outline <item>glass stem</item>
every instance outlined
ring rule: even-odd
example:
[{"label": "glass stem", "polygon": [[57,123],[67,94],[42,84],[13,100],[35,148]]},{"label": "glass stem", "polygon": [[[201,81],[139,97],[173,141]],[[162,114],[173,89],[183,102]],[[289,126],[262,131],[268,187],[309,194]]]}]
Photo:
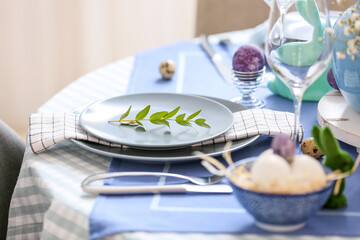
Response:
[{"label": "glass stem", "polygon": [[293,93],[294,112],[295,113],[294,126],[294,130],[293,139],[296,147],[297,145],[298,147],[298,139],[300,127],[300,119],[302,100],[304,91],[300,91],[302,92]]},{"label": "glass stem", "polygon": [[284,38],[285,28],[285,15],[286,11],[285,13],[284,11],[280,9],[281,14],[280,19],[281,17],[281,26],[280,37],[279,35],[280,39],[280,44],[284,44],[285,40]]}]

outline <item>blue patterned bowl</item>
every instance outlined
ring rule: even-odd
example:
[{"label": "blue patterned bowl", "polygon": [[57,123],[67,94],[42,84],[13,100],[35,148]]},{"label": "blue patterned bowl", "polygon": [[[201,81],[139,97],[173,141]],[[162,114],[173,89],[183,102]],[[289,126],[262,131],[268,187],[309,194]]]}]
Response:
[{"label": "blue patterned bowl", "polygon": [[[329,182],[325,188],[314,192],[303,194],[280,194],[262,193],[244,189],[235,185],[230,181],[235,194],[237,198],[244,208],[254,217],[256,225],[260,228],[268,231],[279,232],[288,232],[297,230],[305,226],[306,220],[320,209],[325,203],[330,195],[332,190],[333,182]],[[246,164],[245,167],[249,170],[255,159],[256,158],[249,158],[235,163],[236,167],[242,164]],[[327,173],[332,171],[328,168],[324,167]],[[235,168],[231,168],[229,170],[231,171]]]}]

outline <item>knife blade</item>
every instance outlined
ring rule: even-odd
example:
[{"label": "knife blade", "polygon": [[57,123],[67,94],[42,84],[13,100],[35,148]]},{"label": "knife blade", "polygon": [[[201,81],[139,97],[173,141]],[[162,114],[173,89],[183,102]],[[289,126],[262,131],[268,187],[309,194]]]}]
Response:
[{"label": "knife blade", "polygon": [[207,35],[201,35],[200,38],[200,43],[202,47],[210,58],[212,62],[216,68],[219,73],[222,77],[227,83],[232,84],[233,82],[232,78],[231,77],[231,68],[224,63],[220,54],[215,53],[211,47],[211,46],[209,43]]},{"label": "knife blade", "polygon": [[233,192],[231,186],[224,184],[220,184],[201,186],[197,185],[185,184],[175,184],[173,185],[160,185],[138,186],[107,186],[109,185],[97,186],[83,185],[82,187],[85,192],[95,194],[128,194],[161,193],[185,193],[189,192],[204,193],[219,193],[228,194]]}]

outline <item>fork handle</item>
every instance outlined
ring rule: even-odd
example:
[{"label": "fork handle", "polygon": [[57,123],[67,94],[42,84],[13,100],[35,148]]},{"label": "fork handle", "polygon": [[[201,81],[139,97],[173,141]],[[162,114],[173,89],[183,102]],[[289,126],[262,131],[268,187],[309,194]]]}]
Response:
[{"label": "fork handle", "polygon": [[126,176],[167,176],[180,178],[189,180],[193,180],[186,176],[172,173],[156,172],[114,172],[110,173],[105,173],[95,174],[85,178],[81,184],[83,191],[94,194],[131,194],[154,193],[160,192],[183,193],[187,192],[210,193],[231,193],[232,189],[229,185],[223,184],[201,186],[185,184],[165,185],[159,185],[137,186],[92,186],[90,185],[92,182],[108,178]]},{"label": "fork handle", "polygon": [[156,176],[160,177],[162,176],[173,177],[187,180],[194,183],[191,178],[188,177],[183,175],[173,173],[157,172],[112,172],[108,173],[102,173],[91,175],[84,179],[82,183],[81,182],[81,187],[83,188],[89,185],[93,182],[104,179],[117,177],[134,176]]},{"label": "fork handle", "polygon": [[84,184],[86,185],[82,185],[82,188],[85,192],[93,194],[137,194],[148,193],[167,192],[171,192],[175,193],[186,192],[186,185],[184,184],[172,185],[160,185],[138,186],[92,186],[88,185]]}]

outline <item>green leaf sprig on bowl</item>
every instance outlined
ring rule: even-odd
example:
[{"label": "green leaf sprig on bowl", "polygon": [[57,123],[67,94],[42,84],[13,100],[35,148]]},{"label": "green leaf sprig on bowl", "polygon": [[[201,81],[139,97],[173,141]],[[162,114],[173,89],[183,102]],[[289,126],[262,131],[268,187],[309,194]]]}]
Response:
[{"label": "green leaf sprig on bowl", "polygon": [[199,132],[193,127],[193,123],[201,127],[210,128],[210,126],[206,123],[206,119],[200,118],[195,119],[196,115],[197,117],[202,110],[199,110],[192,114],[187,117],[185,113],[180,114],[175,116],[180,110],[180,106],[177,107],[170,112],[166,111],[162,111],[151,114],[149,118],[146,118],[150,110],[151,106],[150,104],[136,114],[135,119],[125,119],[129,114],[131,110],[132,106],[130,106],[126,112],[121,115],[119,120],[110,120],[107,122],[118,122],[122,125],[138,126],[142,128],[146,131],[142,121],[148,121],[156,125],[164,125],[170,128],[169,121],[173,121],[182,126],[186,126],[191,127],[197,132]]}]

